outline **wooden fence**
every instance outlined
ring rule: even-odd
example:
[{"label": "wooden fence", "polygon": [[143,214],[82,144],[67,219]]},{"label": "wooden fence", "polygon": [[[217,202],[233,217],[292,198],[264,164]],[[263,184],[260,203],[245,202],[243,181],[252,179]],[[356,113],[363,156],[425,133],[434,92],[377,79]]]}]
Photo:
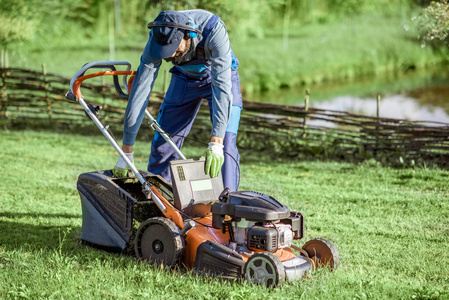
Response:
[{"label": "wooden fence", "polygon": [[[285,157],[314,157],[336,159],[360,159],[373,158],[395,164],[433,164],[443,167],[449,166],[449,124],[434,122],[415,122],[397,119],[390,119],[367,116],[340,111],[325,110],[308,107],[307,103],[303,106],[291,106],[245,101],[239,131],[238,146],[242,149],[253,149]],[[0,101],[0,121],[3,127],[20,128],[48,128],[60,130],[68,130],[80,133],[90,132],[98,134],[95,124],[86,117],[82,108],[78,103],[67,100],[64,95],[69,89],[69,78],[47,73],[15,68],[1,68],[0,73]],[[121,133],[126,100],[119,97],[110,83],[92,80],[83,84],[82,92],[86,102],[104,106],[100,116],[103,123],[109,125],[114,132]],[[211,127],[207,104],[205,100],[193,125],[190,136],[207,142]],[[162,93],[153,92],[149,105],[150,114],[156,115],[163,97]],[[151,129],[143,124],[139,133],[139,138],[150,139],[153,134]]]}]

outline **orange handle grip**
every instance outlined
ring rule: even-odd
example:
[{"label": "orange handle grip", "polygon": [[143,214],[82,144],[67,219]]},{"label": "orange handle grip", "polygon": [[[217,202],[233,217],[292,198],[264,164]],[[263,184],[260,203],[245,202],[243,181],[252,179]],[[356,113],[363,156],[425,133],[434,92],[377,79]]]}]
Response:
[{"label": "orange handle grip", "polygon": [[130,91],[131,85],[133,80],[136,73],[136,71],[100,71],[102,72],[91,73],[93,74],[85,75],[80,77],[74,82],[73,87],[73,94],[78,98],[76,99],[82,98],[81,90],[80,89],[81,85],[84,80],[100,76],[109,75],[133,75],[128,81],[128,91]]}]

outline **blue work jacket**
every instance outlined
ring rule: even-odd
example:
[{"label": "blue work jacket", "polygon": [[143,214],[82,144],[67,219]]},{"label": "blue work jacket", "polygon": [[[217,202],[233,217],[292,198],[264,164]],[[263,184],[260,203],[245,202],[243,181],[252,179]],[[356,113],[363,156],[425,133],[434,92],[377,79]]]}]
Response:
[{"label": "blue work jacket", "polygon": [[[182,57],[175,57],[175,66],[180,67],[184,74],[191,76],[194,81],[210,75],[212,91],[212,129],[211,136],[224,137],[226,129],[231,113],[233,100],[231,90],[231,68],[233,65],[233,57],[226,27],[220,19],[208,35],[204,43],[204,58],[210,62],[210,65],[197,66],[196,70],[189,62],[193,61],[197,53],[197,45],[202,41],[203,37],[200,33],[194,38],[192,38],[192,44],[189,51]],[[152,33],[150,30],[149,39],[140,60],[140,64],[131,89],[129,99],[124,118],[124,134],[123,143],[127,145],[133,145],[138,131],[142,122],[145,110],[148,104],[150,94],[153,88],[162,60],[152,57],[149,50],[150,44],[152,38]],[[204,10],[188,10],[183,12],[202,32],[213,15],[213,14]],[[185,62],[190,67],[181,68]]]}]

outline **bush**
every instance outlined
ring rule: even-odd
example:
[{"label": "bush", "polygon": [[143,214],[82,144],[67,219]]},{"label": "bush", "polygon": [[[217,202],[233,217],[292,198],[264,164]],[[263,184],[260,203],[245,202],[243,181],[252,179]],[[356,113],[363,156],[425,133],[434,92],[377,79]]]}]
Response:
[{"label": "bush", "polygon": [[431,41],[437,39],[445,42],[446,44],[449,34],[449,5],[447,0],[441,0],[441,2],[432,1],[428,7],[424,9],[423,13],[419,17],[414,19],[417,23],[423,39],[427,41]]}]

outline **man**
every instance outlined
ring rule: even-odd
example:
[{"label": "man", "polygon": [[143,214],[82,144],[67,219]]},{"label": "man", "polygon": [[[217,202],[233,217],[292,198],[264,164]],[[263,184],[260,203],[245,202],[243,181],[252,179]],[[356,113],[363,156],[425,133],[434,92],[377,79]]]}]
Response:
[{"label": "man", "polygon": [[[149,97],[163,59],[173,63],[171,83],[159,111],[158,122],[163,129],[172,136],[178,148],[182,147],[184,138],[189,132],[202,100],[207,98],[212,126],[211,138],[206,151],[206,173],[214,177],[222,170],[224,186],[234,190],[238,188],[238,172],[239,155],[236,145],[236,139],[242,106],[242,101],[237,70],[238,62],[231,49],[227,32],[224,24],[219,17],[205,10],[171,11],[162,11],[155,20],[148,25],[151,29],[148,42],[141,57],[141,62],[132,86],[124,120],[124,135],[122,149],[133,162],[133,144],[142,121]],[[156,133],[152,142],[148,168],[150,172],[160,175],[170,182],[169,161],[178,159],[177,154],[165,141],[160,134]],[[125,177],[128,169],[121,157],[112,171],[116,177]]]}]

